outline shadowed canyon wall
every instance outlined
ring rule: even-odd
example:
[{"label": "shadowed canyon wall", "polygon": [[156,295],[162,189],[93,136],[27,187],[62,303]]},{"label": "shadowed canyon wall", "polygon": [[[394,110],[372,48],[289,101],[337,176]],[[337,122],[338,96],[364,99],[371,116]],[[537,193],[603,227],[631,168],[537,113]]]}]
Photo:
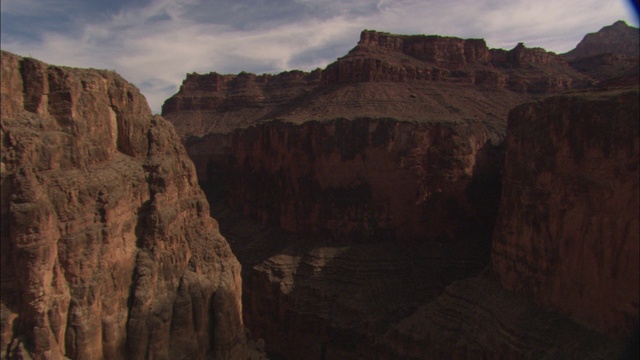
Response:
[{"label": "shadowed canyon wall", "polygon": [[546,307],[554,309],[603,332],[626,335],[638,320],[639,266],[639,177],[638,173],[639,151],[639,95],[637,90],[617,90],[553,97],[540,102],[519,106],[511,112],[507,140],[507,153],[500,213],[495,231],[491,267],[505,288],[527,295]]},{"label": "shadowed canyon wall", "polygon": [[306,123],[300,126],[288,124],[265,124],[235,133],[233,137],[232,152],[225,193],[225,198],[231,206],[245,214],[290,232],[319,234],[343,243],[380,239],[400,241],[426,239],[446,241],[469,237],[488,238],[492,228],[491,213],[495,213],[496,202],[490,203],[498,195],[499,185],[498,173],[501,165],[498,146],[500,135],[489,131],[480,123],[445,123],[417,124],[388,120],[357,119]]},{"label": "shadowed canyon wall", "polygon": [[146,101],[136,88],[112,72],[51,66],[30,58],[24,58],[2,51],[2,137],[1,324],[0,345],[3,359],[107,359],[248,358],[241,309],[241,289],[240,266],[210,215],[207,200],[198,186],[195,170],[171,124],[158,116],[152,116]]},{"label": "shadowed canyon wall", "polygon": [[637,347],[638,301],[639,252],[638,247],[638,155],[640,111],[638,106],[639,94],[637,88],[602,90],[557,96],[517,107],[510,113],[502,196],[492,246],[490,271],[480,276],[453,283],[436,300],[427,303],[392,327],[378,342],[381,359],[426,359],[457,358],[462,359],[623,358],[624,342],[630,340]]}]

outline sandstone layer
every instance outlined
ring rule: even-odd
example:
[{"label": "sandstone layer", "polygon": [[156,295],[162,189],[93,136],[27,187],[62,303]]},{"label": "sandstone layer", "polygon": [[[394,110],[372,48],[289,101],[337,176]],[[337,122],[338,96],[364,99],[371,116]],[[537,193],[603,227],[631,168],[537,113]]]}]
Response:
[{"label": "sandstone layer", "polygon": [[557,311],[599,331],[622,336],[627,335],[638,321],[639,291],[639,172],[639,94],[637,88],[630,90],[599,91],[554,97],[517,107],[510,113],[502,197],[493,242],[491,268],[505,288],[530,297],[543,306]]},{"label": "sandstone layer", "polygon": [[158,116],[152,116],[146,101],[136,88],[113,72],[51,66],[36,60],[2,52],[1,185],[1,319],[0,346],[3,359],[163,359],[248,358],[242,317],[240,266],[210,215],[208,203],[197,182],[196,172],[171,124]]}]

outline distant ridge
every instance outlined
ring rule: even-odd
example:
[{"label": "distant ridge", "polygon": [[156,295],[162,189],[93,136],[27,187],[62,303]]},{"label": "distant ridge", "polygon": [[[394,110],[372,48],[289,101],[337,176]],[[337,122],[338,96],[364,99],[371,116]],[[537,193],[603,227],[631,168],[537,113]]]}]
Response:
[{"label": "distant ridge", "polygon": [[640,56],[640,37],[639,29],[628,25],[625,21],[619,20],[613,24],[602,28],[597,33],[588,33],[576,47],[576,48],[562,55],[569,59],[574,59],[586,57],[604,53],[611,53],[619,55]]}]

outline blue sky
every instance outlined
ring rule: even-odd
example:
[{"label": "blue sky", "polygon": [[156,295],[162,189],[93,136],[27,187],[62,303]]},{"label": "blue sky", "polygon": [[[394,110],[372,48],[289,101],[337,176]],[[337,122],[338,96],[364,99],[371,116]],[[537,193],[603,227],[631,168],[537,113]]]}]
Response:
[{"label": "blue sky", "polygon": [[109,0],[3,0],[0,4],[2,49],[57,65],[114,69],[142,90],[155,113],[159,111],[163,101],[176,92],[186,73],[199,72],[237,73],[241,71],[260,73],[272,73],[293,69],[310,70],[325,66],[355,46],[363,28],[402,34],[434,34],[467,38],[485,38],[489,47],[511,49],[520,41],[529,47],[541,47],[560,53],[570,50],[587,34],[621,19],[634,26],[638,26],[638,18],[629,1],[617,0],[375,0],[149,0],[138,1]]}]

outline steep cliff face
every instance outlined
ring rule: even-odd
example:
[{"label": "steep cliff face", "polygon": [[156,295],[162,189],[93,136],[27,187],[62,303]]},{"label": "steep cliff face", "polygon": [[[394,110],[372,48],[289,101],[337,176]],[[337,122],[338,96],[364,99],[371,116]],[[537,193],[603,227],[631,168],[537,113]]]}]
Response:
[{"label": "steep cliff face", "polygon": [[241,289],[240,266],[209,213],[207,200],[198,186],[194,168],[171,125],[159,116],[152,116],[144,98],[137,89],[112,72],[60,67],[2,52],[2,136],[1,327],[2,358],[71,359],[107,358],[113,359],[180,358],[247,358],[240,302]]},{"label": "steep cliff face", "polygon": [[230,205],[247,215],[291,232],[322,235],[345,244],[378,239],[406,241],[422,239],[445,241],[471,237],[488,239],[492,226],[491,213],[496,211],[490,200],[497,197],[499,186],[498,174],[501,165],[499,153],[500,133],[479,122],[417,124],[387,119],[359,119],[307,123],[300,125],[269,123],[234,133],[231,149],[232,159],[226,173],[225,198]]},{"label": "steep cliff face", "polygon": [[542,102],[522,105],[510,113],[503,190],[500,211],[494,235],[491,266],[505,288],[527,295],[543,306],[556,310],[600,331],[620,335],[627,334],[638,320],[639,264],[638,162],[639,158],[639,96],[637,89],[587,93],[548,98]]}]

